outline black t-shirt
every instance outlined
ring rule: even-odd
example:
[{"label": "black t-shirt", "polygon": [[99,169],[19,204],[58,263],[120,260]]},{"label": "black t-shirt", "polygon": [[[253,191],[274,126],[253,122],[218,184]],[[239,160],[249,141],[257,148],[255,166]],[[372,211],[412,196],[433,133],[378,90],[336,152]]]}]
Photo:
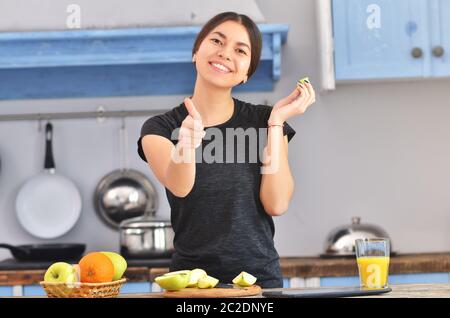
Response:
[{"label": "black t-shirt", "polygon": [[[234,111],[232,117],[224,123],[215,126],[205,127],[206,134],[201,145],[196,150],[196,171],[194,187],[186,197],[176,197],[166,187],[166,193],[171,209],[171,221],[175,234],[174,242],[175,252],[172,257],[170,271],[186,269],[203,268],[210,275],[217,278],[224,283],[231,283],[232,279],[242,271],[246,271],[257,277],[260,285],[265,288],[282,287],[282,278],[279,263],[279,256],[274,246],[274,223],[271,216],[266,213],[259,197],[261,179],[262,151],[267,142],[267,123],[272,107],[264,105],[253,105],[234,98]],[[171,140],[174,146],[177,142],[178,130],[188,113],[183,103],[166,113],[152,117],[144,123],[138,143],[138,155],[146,162],[141,143],[143,136],[150,134],[159,135]],[[295,130],[285,121],[283,130],[289,141],[295,134]],[[256,147],[258,155],[254,155]]]}]

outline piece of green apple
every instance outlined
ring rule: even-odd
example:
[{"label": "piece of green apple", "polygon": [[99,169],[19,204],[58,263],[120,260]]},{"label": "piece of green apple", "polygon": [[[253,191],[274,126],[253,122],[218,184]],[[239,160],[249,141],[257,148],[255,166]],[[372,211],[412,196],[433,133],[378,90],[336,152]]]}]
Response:
[{"label": "piece of green apple", "polygon": [[44,281],[49,282],[73,283],[77,281],[77,273],[75,268],[71,264],[63,262],[58,262],[51,265],[47,270],[44,276]]},{"label": "piece of green apple", "polygon": [[207,275],[206,271],[205,271],[202,269],[197,268],[190,271],[190,278],[189,282],[188,287],[197,287],[197,282],[198,284],[199,279],[206,277]]},{"label": "piece of green apple", "polygon": [[121,279],[123,275],[127,268],[127,263],[125,259],[119,254],[112,252],[100,252],[105,255],[110,259],[114,266],[114,272],[113,281],[115,281]]},{"label": "piece of green apple", "polygon": [[168,276],[182,274],[189,274],[192,272],[189,270],[178,270],[180,271],[169,272],[162,275],[164,276]]},{"label": "piece of green apple", "polygon": [[219,282],[219,280],[211,276],[206,275],[208,276],[203,277],[198,280],[197,287],[202,289],[209,288],[214,288]]},{"label": "piece of green apple", "polygon": [[81,270],[79,264],[72,264],[72,266],[74,269],[76,276],[76,282],[81,282],[81,272],[80,272]]},{"label": "piece of green apple", "polygon": [[298,79],[297,85],[301,84],[304,85],[306,83],[310,83],[309,78],[307,77],[305,77],[303,78],[299,80]]},{"label": "piece of green apple", "polygon": [[165,275],[159,276],[155,278],[155,282],[162,288],[171,291],[182,290],[180,289],[186,288],[189,282],[189,277],[190,277],[189,273],[178,273],[180,274],[169,275]]},{"label": "piece of green apple", "polygon": [[256,282],[257,278],[254,276],[244,271],[242,272],[232,280],[233,283],[239,286],[243,287],[247,287],[251,286]]}]

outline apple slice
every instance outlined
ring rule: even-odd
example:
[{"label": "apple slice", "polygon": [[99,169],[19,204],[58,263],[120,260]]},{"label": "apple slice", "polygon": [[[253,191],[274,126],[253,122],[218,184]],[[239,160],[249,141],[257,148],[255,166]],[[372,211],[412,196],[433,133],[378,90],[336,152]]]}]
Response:
[{"label": "apple slice", "polygon": [[190,278],[189,282],[188,287],[197,287],[197,282],[198,284],[199,279],[207,277],[207,272],[202,269],[197,268],[190,271]]},{"label": "apple slice", "polygon": [[219,282],[219,280],[211,276],[205,276],[207,277],[203,277],[198,280],[197,287],[201,289],[210,288],[214,288]]},{"label": "apple slice", "polygon": [[155,278],[155,282],[162,288],[171,291],[182,290],[180,289],[186,288],[189,282],[189,277],[190,277],[189,273],[178,273],[180,274],[169,275],[165,275],[159,276]]},{"label": "apple slice", "polygon": [[113,281],[116,281],[122,278],[123,275],[127,268],[127,263],[125,259],[119,254],[113,252],[109,252],[103,251],[105,252],[100,252],[105,255],[110,259],[114,266],[114,272]]},{"label": "apple slice", "polygon": [[80,266],[77,264],[72,264],[72,266],[75,272],[76,278],[75,276],[75,281],[78,282],[82,281],[81,280]]},{"label": "apple slice", "polygon": [[256,282],[257,278],[254,276],[244,271],[242,272],[232,280],[233,283],[239,286],[243,287],[247,287],[251,286]]},{"label": "apple slice", "polygon": [[180,271],[176,271],[163,274],[163,276],[168,276],[182,274],[189,274],[192,272],[189,270],[178,270]]},{"label": "apple slice", "polygon": [[307,77],[305,77],[303,78],[299,80],[298,79],[297,85],[301,84],[304,85],[306,83],[310,83],[309,78]]}]

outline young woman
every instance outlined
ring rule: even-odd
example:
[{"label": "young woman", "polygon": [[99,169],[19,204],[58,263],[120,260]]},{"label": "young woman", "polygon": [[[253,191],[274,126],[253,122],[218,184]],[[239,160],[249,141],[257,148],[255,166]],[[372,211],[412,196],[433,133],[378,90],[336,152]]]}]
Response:
[{"label": "young woman", "polygon": [[[262,42],[260,33],[254,22],[246,16],[231,12],[226,12],[217,15],[205,24],[196,39],[192,53],[197,75],[193,95],[178,106],[163,114],[150,118],[144,123],[138,143],[138,152],[141,158],[147,162],[157,178],[164,185],[171,210],[171,221],[175,234],[174,243],[175,251],[173,255],[170,270],[201,268],[224,283],[228,283],[243,270],[258,277],[258,284],[265,288],[282,287],[282,277],[279,264],[279,256],[274,246],[274,225],[272,217],[281,215],[286,212],[293,193],[294,185],[288,162],[288,142],[296,133],[285,121],[289,118],[303,113],[315,100],[314,90],[309,83],[298,86],[290,95],[271,106],[250,104],[231,97],[232,88],[241,84],[245,84],[255,71],[260,59]],[[255,148],[258,154],[264,154],[255,157]],[[240,143],[233,142],[240,137]]]}]

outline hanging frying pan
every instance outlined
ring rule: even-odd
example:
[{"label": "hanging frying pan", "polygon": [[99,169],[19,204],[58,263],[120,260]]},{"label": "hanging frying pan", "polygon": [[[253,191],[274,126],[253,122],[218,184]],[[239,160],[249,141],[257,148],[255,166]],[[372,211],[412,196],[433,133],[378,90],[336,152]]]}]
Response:
[{"label": "hanging frying pan", "polygon": [[20,261],[43,261],[66,260],[77,260],[81,257],[85,250],[86,246],[85,244],[69,244],[65,243],[61,244],[45,244],[23,245],[16,246],[8,244],[4,244],[0,243],[0,248],[5,248],[9,249],[14,258]]},{"label": "hanging frying pan", "polygon": [[53,129],[51,123],[47,123],[45,132],[46,146],[44,171],[40,174],[27,181],[21,188],[16,199],[16,211],[18,219],[23,228],[31,234],[39,238],[50,239],[61,236],[70,230],[76,224],[81,212],[81,197],[79,192],[74,183],[69,179],[56,173],[52,150],[52,145]]}]

